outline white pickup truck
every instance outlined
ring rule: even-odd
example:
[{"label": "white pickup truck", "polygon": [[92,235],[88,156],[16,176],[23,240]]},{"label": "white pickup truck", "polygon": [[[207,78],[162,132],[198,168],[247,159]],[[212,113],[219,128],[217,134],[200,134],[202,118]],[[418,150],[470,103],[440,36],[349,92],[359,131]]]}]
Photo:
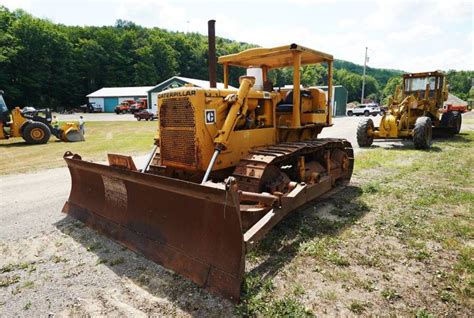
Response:
[{"label": "white pickup truck", "polygon": [[362,115],[367,116],[371,115],[376,116],[379,114],[383,114],[380,108],[377,104],[361,104],[351,109],[347,110],[347,115],[350,116],[356,115],[357,116]]}]

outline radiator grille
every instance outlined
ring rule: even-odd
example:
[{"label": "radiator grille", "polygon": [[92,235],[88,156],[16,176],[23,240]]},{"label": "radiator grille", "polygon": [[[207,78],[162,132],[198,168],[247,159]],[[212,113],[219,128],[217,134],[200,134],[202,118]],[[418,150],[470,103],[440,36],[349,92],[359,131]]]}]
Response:
[{"label": "radiator grille", "polygon": [[173,127],[195,127],[194,110],[188,98],[179,98],[175,99],[171,99],[165,100],[160,108],[160,128]]},{"label": "radiator grille", "polygon": [[161,145],[160,150],[163,165],[184,165],[190,167],[196,167],[196,161],[195,128],[195,118],[194,109],[190,102],[187,98],[180,98],[178,99],[169,99],[164,101],[160,108],[160,123]]}]

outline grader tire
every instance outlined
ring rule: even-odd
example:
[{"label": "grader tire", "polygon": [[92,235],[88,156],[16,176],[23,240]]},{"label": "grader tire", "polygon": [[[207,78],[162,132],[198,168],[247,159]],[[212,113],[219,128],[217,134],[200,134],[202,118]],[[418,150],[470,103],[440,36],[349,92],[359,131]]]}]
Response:
[{"label": "grader tire", "polygon": [[27,125],[24,129],[22,135],[23,139],[29,144],[44,144],[48,142],[50,138],[51,134],[51,132],[48,126],[43,123],[39,122],[32,122],[27,124]]},{"label": "grader tire", "polygon": [[443,128],[447,129],[452,134],[459,134],[461,128],[462,120],[462,116],[460,112],[456,111],[454,111],[444,112],[441,118],[440,125]]},{"label": "grader tire", "polygon": [[414,145],[416,149],[428,149],[431,147],[432,139],[432,123],[430,118],[425,116],[417,118],[413,132],[413,137]]},{"label": "grader tire", "polygon": [[357,128],[357,141],[359,146],[362,147],[370,147],[373,141],[373,137],[369,134],[369,130],[375,131],[374,130],[374,125],[372,119],[368,118],[365,118],[359,122],[359,124]]},{"label": "grader tire", "polygon": [[456,111],[452,111],[452,132],[455,134],[459,134],[461,129],[462,121],[462,116],[460,112]]}]

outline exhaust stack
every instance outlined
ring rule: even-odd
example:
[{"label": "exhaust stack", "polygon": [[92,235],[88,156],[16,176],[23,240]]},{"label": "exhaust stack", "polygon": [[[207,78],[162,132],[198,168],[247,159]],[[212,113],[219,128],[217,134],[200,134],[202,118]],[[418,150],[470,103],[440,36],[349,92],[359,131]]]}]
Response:
[{"label": "exhaust stack", "polygon": [[209,69],[209,76],[210,88],[216,88],[217,67],[216,56],[215,31],[215,20],[209,20],[208,23],[208,57],[209,63],[208,67]]}]

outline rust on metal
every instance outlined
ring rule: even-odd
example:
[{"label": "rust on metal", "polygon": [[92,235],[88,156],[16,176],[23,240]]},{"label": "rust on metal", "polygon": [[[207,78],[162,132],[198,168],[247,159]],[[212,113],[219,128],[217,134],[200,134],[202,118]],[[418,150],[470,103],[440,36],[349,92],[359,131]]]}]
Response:
[{"label": "rust on metal", "polygon": [[[64,156],[71,174],[72,182],[71,194],[63,209],[64,212],[140,254],[186,277],[207,290],[236,302],[240,300],[240,289],[245,267],[245,253],[256,245],[259,240],[289,213],[314,199],[323,197],[349,182],[353,167],[353,151],[349,142],[339,139],[320,139],[310,141],[286,143],[252,151],[236,166],[234,174],[224,182],[216,183],[209,181],[202,185],[157,174],[163,167],[159,164],[161,152],[157,152],[148,172],[141,172],[131,168],[133,162],[130,158],[112,155],[109,166],[81,160],[80,156],[67,152]],[[295,177],[291,179],[287,176],[284,167],[295,166]]]},{"label": "rust on metal", "polygon": [[188,98],[174,98],[172,99],[166,99],[160,107],[160,130],[161,136],[160,145],[161,159],[163,165],[171,164],[180,166],[184,168],[191,168],[196,167],[197,163],[196,146],[195,139],[196,141],[194,108]]},{"label": "rust on metal", "polygon": [[138,170],[137,169],[133,160],[131,156],[127,156],[118,154],[108,154],[108,161],[110,166],[129,170],[134,171]]},{"label": "rust on metal", "polygon": [[238,301],[240,296],[240,286],[244,270],[244,248],[240,217],[238,193],[199,185],[179,180],[117,168],[65,157],[72,179],[72,187],[70,196],[63,209],[64,212],[137,252],[190,279],[200,286],[234,301]]}]

